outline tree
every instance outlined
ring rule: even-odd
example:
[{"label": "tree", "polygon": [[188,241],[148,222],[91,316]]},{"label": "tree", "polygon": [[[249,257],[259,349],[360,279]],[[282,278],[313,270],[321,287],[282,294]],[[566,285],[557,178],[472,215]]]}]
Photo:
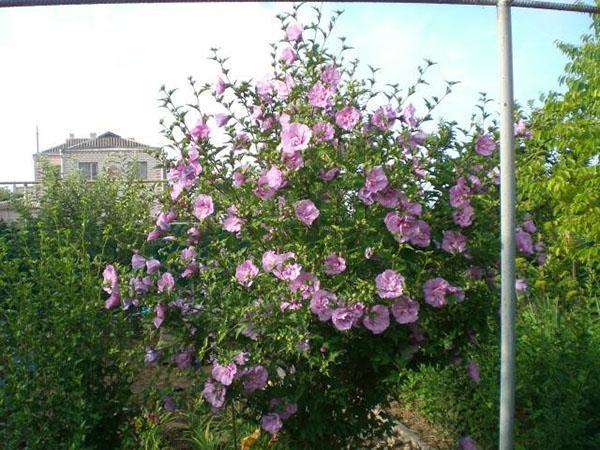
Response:
[{"label": "tree", "polygon": [[570,59],[559,82],[565,89],[565,93],[551,92],[542,97],[543,104],[532,112],[531,125],[533,136],[521,160],[518,174],[520,196],[526,209],[536,210],[543,219],[542,227],[548,241],[549,264],[546,269],[562,280],[562,285],[569,297],[580,292],[579,287],[592,284],[597,280],[600,257],[600,248],[597,244],[600,240],[600,181],[599,153],[600,143],[600,20],[596,16],[591,27],[591,33],[583,36],[579,46],[560,42],[557,47]]}]

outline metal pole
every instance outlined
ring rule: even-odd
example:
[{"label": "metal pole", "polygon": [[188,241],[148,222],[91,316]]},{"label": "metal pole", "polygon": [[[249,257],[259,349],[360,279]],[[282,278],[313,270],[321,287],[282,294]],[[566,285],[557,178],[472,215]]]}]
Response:
[{"label": "metal pole", "polygon": [[500,180],[501,272],[501,363],[500,396],[499,450],[512,450],[514,446],[515,375],[515,318],[516,314],[515,273],[515,206],[516,198],[513,123],[513,78],[511,24],[511,0],[498,0],[497,10],[499,66],[500,74]]},{"label": "metal pole", "polygon": [[[189,3],[239,3],[256,2],[256,0],[0,0],[0,8],[7,7],[57,6],[58,5],[85,5],[108,4],[144,4]],[[600,13],[600,7],[593,5],[580,4],[558,3],[551,1],[521,0],[513,0],[512,7],[542,9],[581,12],[596,14]],[[345,3],[402,3],[425,4],[450,5],[495,6],[497,6],[497,0],[345,0]],[[294,2],[297,0],[281,0],[284,2]],[[329,0],[325,2],[334,2],[338,0]]]}]

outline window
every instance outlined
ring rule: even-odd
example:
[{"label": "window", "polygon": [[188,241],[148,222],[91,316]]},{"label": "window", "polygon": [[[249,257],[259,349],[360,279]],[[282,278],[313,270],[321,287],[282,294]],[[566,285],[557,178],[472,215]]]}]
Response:
[{"label": "window", "polygon": [[82,177],[87,180],[95,180],[97,177],[97,170],[98,162],[79,162],[78,167],[79,167],[79,171]]},{"label": "window", "polygon": [[137,174],[138,178],[143,179],[147,179],[148,177],[148,163],[145,161],[138,161],[137,164]]}]

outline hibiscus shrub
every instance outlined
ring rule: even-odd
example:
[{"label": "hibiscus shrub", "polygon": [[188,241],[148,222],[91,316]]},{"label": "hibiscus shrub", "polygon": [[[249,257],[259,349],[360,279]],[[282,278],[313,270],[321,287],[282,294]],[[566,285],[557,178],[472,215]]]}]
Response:
[{"label": "hibiscus shrub", "polygon": [[[320,11],[306,28],[298,22],[297,9],[280,17],[285,35],[274,48],[271,76],[257,82],[234,80],[223,57],[213,54],[223,73],[214,87],[189,80],[196,102],[179,107],[173,91],[164,90],[164,105],[174,117],[164,128],[177,157],[168,170],[169,190],[146,245],[134,254],[131,268],[110,265],[105,272],[106,308],[125,307],[127,315],[152,310],[154,314],[141,315],[147,335],[146,364],[169,365],[195,375],[191,388],[166,390],[168,409],[185,408],[199,396],[218,414],[231,410],[287,443],[288,448],[338,448],[379,429],[370,414],[375,405],[385,403],[388,392],[414,365],[428,361],[448,362],[490,329],[488,323],[497,320],[498,207],[497,130],[482,102],[481,113],[466,131],[449,122],[432,123],[431,114],[441,98],[412,99],[428,66],[420,68],[418,81],[404,92],[393,85],[378,91],[374,80],[357,77],[357,62],[346,62],[347,46],[332,50],[325,46],[338,15],[323,25]],[[518,233],[524,267],[542,254],[540,244],[534,252],[532,219],[526,216]],[[477,363],[471,360],[468,373],[477,378]],[[449,94],[453,83],[448,82],[440,96]]]}]

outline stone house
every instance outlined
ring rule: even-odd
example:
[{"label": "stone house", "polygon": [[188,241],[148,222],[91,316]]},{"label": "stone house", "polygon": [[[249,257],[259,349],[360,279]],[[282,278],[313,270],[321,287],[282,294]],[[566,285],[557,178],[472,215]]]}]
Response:
[{"label": "stone house", "polygon": [[89,180],[93,180],[103,171],[118,173],[125,171],[129,168],[137,172],[138,178],[151,181],[164,180],[164,170],[160,166],[160,149],[140,143],[131,138],[127,139],[109,131],[99,135],[92,133],[88,138],[77,138],[72,134],[61,144],[42,151],[33,155],[34,165],[35,181],[41,181],[43,161],[58,172],[62,177],[78,174]]}]

